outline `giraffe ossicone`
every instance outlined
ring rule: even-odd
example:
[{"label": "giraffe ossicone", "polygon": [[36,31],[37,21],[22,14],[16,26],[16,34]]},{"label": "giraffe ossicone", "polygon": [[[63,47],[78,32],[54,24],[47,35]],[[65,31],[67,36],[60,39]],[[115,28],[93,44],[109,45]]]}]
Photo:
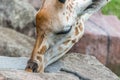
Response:
[{"label": "giraffe ossicone", "polygon": [[[107,3],[110,1],[108,0],[42,0],[42,5],[39,11],[37,12],[36,17],[36,28],[37,36],[35,44],[29,61],[25,70],[31,72],[40,72],[40,73],[44,72],[45,67],[46,67],[60,58],[66,53],[67,53],[72,46],[81,38],[84,33],[84,21],[88,19],[91,15],[97,11]],[[57,34],[58,33],[60,34]]]}]

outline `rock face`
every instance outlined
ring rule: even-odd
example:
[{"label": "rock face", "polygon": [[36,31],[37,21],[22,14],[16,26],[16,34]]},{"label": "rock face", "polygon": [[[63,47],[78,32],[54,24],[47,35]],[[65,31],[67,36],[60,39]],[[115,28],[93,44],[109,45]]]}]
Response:
[{"label": "rock face", "polygon": [[[25,72],[22,70],[13,70],[14,69],[10,70],[11,69],[7,70],[8,69],[4,70],[2,69],[1,64],[3,65],[8,65],[9,68],[9,65],[7,64],[5,64],[6,62],[3,64],[1,62],[2,61],[4,62],[6,59],[7,58],[8,61],[6,61],[10,63],[15,66],[16,66],[15,62],[22,61],[22,63],[17,63],[20,64],[26,65],[26,63],[27,57],[26,59],[24,58],[15,58],[13,59],[17,59],[13,62],[10,60],[14,58],[7,57],[0,57],[0,79],[1,78],[9,80],[9,79],[12,80],[24,80],[22,79],[29,80],[120,80],[118,77],[107,68],[98,61],[97,60],[97,59],[91,56],[87,55],[83,55],[79,53],[68,53],[70,54],[66,54],[63,58],[56,62],[51,65],[49,65],[46,69],[47,72],[50,72],[48,73],[42,73],[44,74],[35,73],[31,73]],[[19,66],[22,68],[20,69],[24,69],[24,66]]]},{"label": "rock face", "polygon": [[31,73],[27,73],[23,71],[9,70],[7,71],[0,71],[1,74],[2,72],[1,78],[3,79],[0,79],[1,80],[80,80],[78,78],[72,75],[63,73],[51,73],[47,74],[49,73],[43,74],[39,74]]},{"label": "rock face", "polygon": [[26,57],[30,56],[34,43],[34,39],[28,37],[13,30],[5,28],[0,27],[0,55],[7,56],[26,56]]},{"label": "rock face", "polygon": [[93,55],[97,57],[100,61],[101,62],[112,69],[115,72],[119,75],[120,75],[120,67],[119,69],[120,65],[120,42],[119,44],[120,40],[120,29],[119,24],[120,26],[120,21],[114,16],[108,16],[102,15],[100,12],[96,14],[91,17],[85,24],[85,33],[84,35],[75,46],[74,46],[70,52],[79,52],[81,53]]},{"label": "rock face", "polygon": [[[24,70],[26,66],[28,59],[29,58],[23,57],[10,57],[4,56],[0,56],[0,70],[6,70],[13,69]],[[6,67],[6,65],[7,65],[7,66]]]},{"label": "rock face", "polygon": [[42,4],[42,0],[27,0],[36,10],[40,10],[38,9],[40,8]]},{"label": "rock face", "polygon": [[0,25],[3,25],[1,26],[12,28],[29,36],[31,36],[35,35],[34,31],[35,29],[34,25],[35,26],[34,20],[36,11],[35,10],[27,1],[25,3],[25,0],[0,0]]}]

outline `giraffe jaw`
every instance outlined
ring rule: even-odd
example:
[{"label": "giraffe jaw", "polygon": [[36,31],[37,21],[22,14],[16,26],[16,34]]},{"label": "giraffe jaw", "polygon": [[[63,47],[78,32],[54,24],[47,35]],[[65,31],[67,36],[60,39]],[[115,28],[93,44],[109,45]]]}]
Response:
[{"label": "giraffe jaw", "polygon": [[26,68],[25,67],[25,71],[30,72],[39,72],[37,71],[38,67],[38,64],[35,62],[31,60],[29,60]]}]

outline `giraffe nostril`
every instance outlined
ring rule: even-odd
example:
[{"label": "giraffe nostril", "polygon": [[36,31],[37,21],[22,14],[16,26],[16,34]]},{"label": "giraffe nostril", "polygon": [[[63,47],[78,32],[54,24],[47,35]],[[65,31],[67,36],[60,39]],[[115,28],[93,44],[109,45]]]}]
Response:
[{"label": "giraffe nostril", "polygon": [[38,64],[37,63],[33,63],[33,67],[32,68],[33,72],[39,72],[37,71],[38,67]]},{"label": "giraffe nostril", "polygon": [[32,61],[28,61],[28,66],[27,64],[26,70],[29,70],[33,72],[37,72],[38,66],[38,64],[37,63]]},{"label": "giraffe nostril", "polygon": [[58,0],[62,3],[65,3],[67,1],[65,0]]}]

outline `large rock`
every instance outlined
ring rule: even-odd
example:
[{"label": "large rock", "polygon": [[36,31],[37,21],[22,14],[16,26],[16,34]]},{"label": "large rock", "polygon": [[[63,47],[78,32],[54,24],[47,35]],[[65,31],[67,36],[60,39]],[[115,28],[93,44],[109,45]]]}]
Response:
[{"label": "large rock", "polygon": [[24,56],[29,57],[31,53],[34,43],[34,39],[28,37],[13,30],[6,28],[0,27],[0,55],[9,56]]},{"label": "large rock", "polygon": [[0,71],[1,75],[2,74],[0,78],[0,80],[80,80],[78,78],[70,74],[60,73],[53,73],[47,74],[49,73],[43,74],[39,74],[31,73],[27,73],[23,71],[11,70],[5,70],[7,71],[3,70],[5,71]]},{"label": "large rock", "polygon": [[78,43],[76,43],[76,45],[72,48],[71,52],[81,52],[81,53],[93,55],[97,57],[100,61],[101,62],[112,69],[115,72],[119,75],[120,75],[120,26],[119,28],[120,22],[117,17],[113,16],[106,16],[100,13],[100,12],[98,13],[93,15],[85,24],[85,32],[84,36],[80,39]]},{"label": "large rock", "polygon": [[39,10],[42,4],[42,1],[44,0],[26,0],[37,10]]},{"label": "large rock", "polygon": [[31,36],[35,35],[34,31],[35,29],[35,25],[34,21],[36,10],[25,0],[0,0],[0,25],[3,25],[1,26],[12,28],[25,34],[29,36]]},{"label": "large rock", "polygon": [[[17,67],[18,64],[23,66],[19,66],[19,68],[17,69],[22,69],[26,68],[24,66],[26,65],[27,61],[25,61],[29,58],[19,58],[11,57],[13,58],[7,57],[0,57],[0,78],[3,78],[3,80],[5,79],[10,80],[25,80],[23,79],[28,80],[120,80],[116,75],[103,65],[98,61],[97,60],[96,58],[88,55],[83,55],[79,53],[69,53],[71,54],[66,54],[63,58],[56,62],[51,65],[49,65],[46,69],[47,72],[50,72],[48,73],[42,73],[44,74],[34,73],[29,73],[22,70],[13,70],[15,69],[12,67],[11,66]],[[8,67],[10,67],[12,68],[12,70],[9,68]],[[2,65],[7,65],[7,67],[6,66],[4,66]],[[19,62],[21,63],[16,63]],[[4,67],[4,69],[2,68]],[[5,69],[6,67],[6,71]],[[13,60],[15,61],[12,61]]]}]

